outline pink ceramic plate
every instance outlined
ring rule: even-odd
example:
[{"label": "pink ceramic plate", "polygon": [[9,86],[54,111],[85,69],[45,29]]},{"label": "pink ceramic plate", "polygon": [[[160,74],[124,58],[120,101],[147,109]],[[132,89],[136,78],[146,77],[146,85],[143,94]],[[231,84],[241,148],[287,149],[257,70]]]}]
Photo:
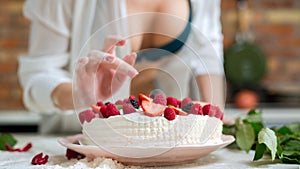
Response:
[{"label": "pink ceramic plate", "polygon": [[155,156],[142,158],[134,158],[121,156],[111,153],[100,148],[96,146],[88,146],[76,144],[81,140],[84,135],[78,134],[79,135],[70,136],[63,138],[59,138],[58,141],[63,146],[85,155],[86,156],[92,158],[101,157],[105,157],[114,159],[125,164],[132,165],[141,165],[145,166],[162,165],[173,165],[185,162],[189,162],[207,155],[216,150],[225,147],[231,143],[235,140],[233,136],[227,135],[222,135],[222,141],[220,144],[202,145],[191,145],[179,146],[172,148],[161,147],[151,148],[121,147],[122,151],[129,153],[133,153],[137,152],[142,153],[146,153],[158,151],[164,151],[164,153]]}]

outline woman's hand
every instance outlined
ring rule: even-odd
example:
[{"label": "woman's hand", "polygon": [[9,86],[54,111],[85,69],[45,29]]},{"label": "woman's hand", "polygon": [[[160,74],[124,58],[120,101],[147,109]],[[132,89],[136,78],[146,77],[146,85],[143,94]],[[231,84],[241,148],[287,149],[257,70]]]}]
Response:
[{"label": "woman's hand", "polygon": [[136,53],[132,53],[125,56],[123,60],[115,56],[115,46],[122,46],[125,44],[125,40],[120,38],[112,37],[108,37],[105,41],[102,51],[95,50],[90,52],[87,57],[80,58],[76,67],[77,78],[75,77],[77,81],[77,89],[75,88],[76,94],[80,94],[80,96],[76,95],[82,100],[83,99],[86,105],[93,104],[97,101],[104,101],[111,97],[122,85],[125,81],[128,75],[131,78],[135,77],[139,72],[133,67],[136,59]]}]

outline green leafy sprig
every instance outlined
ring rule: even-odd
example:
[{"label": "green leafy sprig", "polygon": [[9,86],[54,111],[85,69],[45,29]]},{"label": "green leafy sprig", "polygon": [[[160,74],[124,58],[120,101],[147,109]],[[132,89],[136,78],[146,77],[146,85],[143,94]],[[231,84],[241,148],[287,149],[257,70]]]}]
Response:
[{"label": "green leafy sprig", "polygon": [[12,148],[17,142],[17,141],[12,135],[7,133],[2,133],[4,134],[0,134],[0,150],[2,150],[6,151],[6,149],[5,144],[9,144]]},{"label": "green leafy sprig", "polygon": [[247,152],[251,150],[255,150],[255,154],[253,160],[258,160],[262,158],[266,154],[270,154],[273,161],[276,158],[281,160],[283,163],[287,163],[300,164],[300,123],[295,123],[277,128],[268,128],[264,125],[261,112],[256,110],[250,110],[246,116],[247,117],[239,117],[235,119],[235,123],[232,125],[223,125],[223,133],[235,136],[236,140],[236,144],[238,148]]}]

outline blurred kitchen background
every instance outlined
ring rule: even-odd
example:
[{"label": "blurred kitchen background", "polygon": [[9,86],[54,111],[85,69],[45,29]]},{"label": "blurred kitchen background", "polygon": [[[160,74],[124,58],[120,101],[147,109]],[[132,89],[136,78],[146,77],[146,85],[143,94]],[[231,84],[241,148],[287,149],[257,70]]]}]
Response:
[{"label": "blurred kitchen background", "polygon": [[[249,100],[253,102],[259,102],[259,107],[282,107],[280,106],[300,108],[300,0],[249,0],[248,9],[249,19],[247,21],[249,25],[248,31],[255,37],[254,44],[262,50],[266,61],[265,72],[261,78],[255,83],[250,85],[237,84],[228,80],[227,87],[227,106],[233,108],[236,106],[235,102]],[[19,55],[27,51],[30,23],[22,15],[23,0],[15,0],[3,1],[0,1],[0,99],[0,132],[6,130],[8,126],[13,130],[10,124],[14,124],[16,129],[25,124],[30,127],[27,129],[23,128],[23,131],[27,130],[31,131],[36,129],[36,125],[39,121],[39,116],[33,115],[28,117],[22,101],[22,94],[17,75],[17,59]],[[221,16],[224,38],[224,48],[226,52],[235,42],[236,36],[238,29],[238,25],[237,0],[222,0],[222,7]],[[236,98],[239,91],[243,91],[240,98]],[[239,103],[248,105],[252,103]],[[225,62],[227,56],[225,54]]]}]

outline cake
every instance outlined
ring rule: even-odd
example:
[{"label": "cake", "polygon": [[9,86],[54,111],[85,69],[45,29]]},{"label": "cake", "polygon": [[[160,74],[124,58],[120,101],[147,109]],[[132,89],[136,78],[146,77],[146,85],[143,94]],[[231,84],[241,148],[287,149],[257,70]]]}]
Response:
[{"label": "cake", "polygon": [[114,103],[105,103],[99,102],[95,105],[92,105],[90,109],[83,111],[79,113],[79,118],[83,128],[82,131],[84,138],[80,143],[87,145],[95,145],[107,148],[130,147],[170,147],[192,145],[217,144],[221,142],[223,113],[218,107],[208,103],[198,102],[193,102],[190,98],[186,98],[179,100],[173,97],[166,97],[161,94],[156,95],[151,98],[141,93],[138,100],[133,96],[123,100],[119,100]]}]

